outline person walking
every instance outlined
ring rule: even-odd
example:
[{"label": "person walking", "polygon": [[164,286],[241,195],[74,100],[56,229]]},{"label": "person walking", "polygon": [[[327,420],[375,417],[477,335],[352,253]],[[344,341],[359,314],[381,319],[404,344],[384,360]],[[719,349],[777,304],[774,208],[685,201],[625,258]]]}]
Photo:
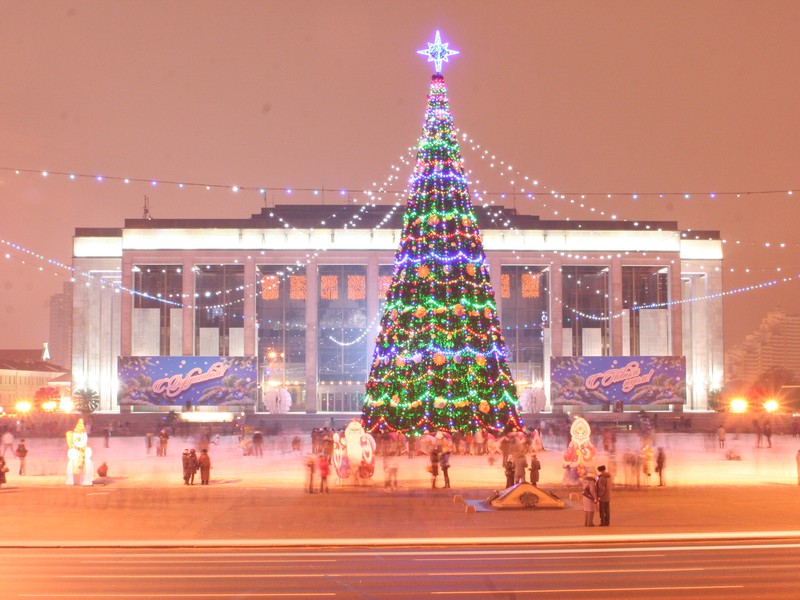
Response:
[{"label": "person walking", "polygon": [[726,431],[723,425],[720,425],[717,430],[718,442],[720,450],[721,449],[725,448]]},{"label": "person walking", "polygon": [[[7,482],[6,474],[9,470],[6,464],[5,458],[0,455],[0,486]],[[800,452],[799,455],[800,457]]]},{"label": "person walking", "polygon": [[[309,454],[306,458],[306,467],[308,475],[308,485],[307,487],[308,493],[313,494],[314,492],[314,475],[316,471],[317,463],[316,457],[312,454]],[[357,474],[356,477],[357,480]]]},{"label": "person walking", "polygon": [[384,488],[386,492],[398,490],[397,489],[398,461],[397,456],[394,450],[389,450],[384,455],[384,466],[385,484]]},{"label": "person walking", "polygon": [[189,485],[194,485],[195,476],[199,468],[199,458],[196,453],[196,449],[192,448],[189,452],[188,470],[189,476]]},{"label": "person walking", "polygon": [[259,457],[263,457],[263,452],[264,440],[263,433],[257,430],[253,434],[252,441],[254,456]]},{"label": "person walking", "polygon": [[159,434],[158,456],[166,457],[169,435],[166,429],[162,429]]},{"label": "person walking", "polygon": [[585,516],[585,521],[584,525],[587,527],[594,527],[593,516],[598,504],[597,487],[597,483],[594,477],[588,475],[584,477],[583,486],[583,492],[582,503]]},{"label": "person walking", "polygon": [[658,474],[659,480],[659,486],[664,486],[664,472],[666,457],[663,447],[659,447],[656,457],[655,469]]},{"label": "person walking", "polygon": [[772,430],[771,425],[768,421],[764,426],[763,430],[768,446],[768,448],[772,448],[771,438],[772,436]]},{"label": "person walking", "polygon": [[330,471],[330,465],[327,459],[322,452],[318,457],[318,463],[320,482],[319,493],[328,493],[329,491],[327,479]]},{"label": "person walking", "polygon": [[527,468],[527,460],[523,452],[518,452],[514,459],[514,483],[517,484],[525,481],[525,476]]},{"label": "person walking", "polygon": [[188,448],[183,451],[181,458],[182,466],[183,479],[185,485],[189,485],[189,450]]},{"label": "person walking", "polygon": [[436,484],[438,475],[439,467],[439,454],[435,447],[431,450],[430,457],[430,462],[429,469],[431,474],[432,480],[432,488],[436,488],[438,486]]},{"label": "person walking", "polygon": [[449,470],[450,466],[450,451],[446,451],[441,454],[440,462],[440,466],[443,474],[444,482],[444,488],[450,488]]},{"label": "person walking", "polygon": [[26,474],[26,458],[28,451],[26,446],[25,439],[21,439],[15,451],[15,455],[19,460],[19,475],[22,476]]},{"label": "person walking", "polygon": [[15,442],[14,434],[7,428],[0,437],[0,441],[2,444],[2,455],[4,459],[5,457],[6,451],[10,451],[13,455],[14,449],[14,440]]},{"label": "person walking", "polygon": [[514,484],[514,462],[510,457],[506,462],[504,468],[506,479],[506,489],[512,487]]},{"label": "person walking", "polygon": [[602,465],[597,468],[598,472],[596,493],[598,498],[600,518],[600,526],[610,526],[610,507],[612,484],[611,476],[606,470],[606,466]]},{"label": "person walking", "polygon": [[531,455],[530,474],[530,480],[532,484],[536,487],[538,487],[538,483],[540,476],[541,464],[535,452]]},{"label": "person walking", "polygon": [[798,450],[798,452],[796,456],[797,467],[798,481],[798,485],[800,485],[800,450]]},{"label": "person walking", "polygon": [[651,476],[654,471],[655,452],[649,444],[645,444],[641,450],[642,464],[642,471],[646,478],[646,485],[651,486]]},{"label": "person walking", "polygon": [[207,449],[203,449],[200,456],[198,460],[202,485],[208,485],[209,483],[211,466],[210,456],[208,454]]}]

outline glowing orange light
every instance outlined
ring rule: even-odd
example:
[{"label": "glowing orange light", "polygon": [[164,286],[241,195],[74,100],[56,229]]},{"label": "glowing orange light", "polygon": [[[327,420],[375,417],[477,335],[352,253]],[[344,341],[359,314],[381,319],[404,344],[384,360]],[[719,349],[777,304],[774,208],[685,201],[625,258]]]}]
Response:
[{"label": "glowing orange light", "polygon": [[747,411],[748,405],[747,401],[743,398],[733,398],[730,403],[730,411],[734,413],[743,413]]}]

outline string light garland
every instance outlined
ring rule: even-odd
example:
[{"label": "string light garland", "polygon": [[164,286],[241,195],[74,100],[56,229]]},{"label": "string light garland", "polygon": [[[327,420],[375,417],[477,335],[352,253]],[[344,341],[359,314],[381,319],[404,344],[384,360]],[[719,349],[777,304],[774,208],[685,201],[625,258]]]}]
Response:
[{"label": "string light garland", "polygon": [[[351,195],[365,195],[371,198],[377,193],[404,197],[409,191],[405,188],[388,188],[384,186],[370,188],[344,187],[332,189],[304,185],[292,186],[242,185],[207,182],[184,182],[155,178],[132,178],[115,175],[100,176],[92,174],[68,171],[52,171],[20,167],[0,166],[0,171],[12,172],[18,175],[28,174],[46,177],[61,176],[73,181],[82,180],[100,182],[120,182],[126,184],[145,184],[151,186],[173,186],[179,189],[194,188],[206,190],[225,190],[234,193],[256,193],[260,196],[269,193],[281,193],[291,196],[301,192],[319,196],[330,193],[345,197]],[[701,190],[689,191],[646,191],[642,192],[618,191],[591,191],[565,192],[544,188],[539,192],[522,187],[518,190],[472,190],[475,197],[490,197],[505,200],[513,196],[530,199],[542,199],[553,198],[575,202],[585,198],[598,197],[609,199],[619,198],[633,200],[652,198],[662,199],[671,198],[716,200],[725,197],[744,198],[757,195],[778,195],[791,196],[800,193],[800,188],[781,189],[775,188],[716,191]],[[489,168],[502,167],[513,169],[513,175],[520,177],[531,186],[540,186],[539,180],[527,175],[500,160],[489,164]],[[482,147],[464,132],[463,137],[471,143],[473,150],[478,151]],[[483,159],[494,158],[487,149],[478,154]],[[603,209],[585,206],[589,210],[605,216]],[[501,168],[498,176],[507,177]],[[516,185],[516,181],[512,180],[509,185]],[[471,168],[466,174],[474,173]],[[390,176],[393,181],[397,176]]]}]

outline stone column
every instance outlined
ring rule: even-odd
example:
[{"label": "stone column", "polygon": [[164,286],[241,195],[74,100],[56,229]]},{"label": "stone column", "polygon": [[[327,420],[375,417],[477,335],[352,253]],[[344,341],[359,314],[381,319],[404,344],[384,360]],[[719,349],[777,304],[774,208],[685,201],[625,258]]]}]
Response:
[{"label": "stone column", "polygon": [[306,413],[316,413],[318,404],[317,399],[317,361],[318,329],[317,320],[319,291],[318,286],[318,266],[316,260],[312,260],[306,267],[306,359],[305,366],[306,376],[305,397]]},{"label": "stone column", "polygon": [[258,287],[256,283],[256,271],[254,261],[252,257],[248,257],[244,262],[244,299],[243,303],[244,317],[244,352],[245,356],[256,356],[256,325],[257,321],[255,311],[256,303],[255,298],[258,291]]},{"label": "stone column", "polygon": [[185,356],[194,356],[194,342],[194,307],[196,300],[194,296],[195,287],[194,272],[194,264],[191,256],[187,255],[183,260],[182,267],[182,291],[183,299],[182,320],[182,354]]},{"label": "stone column", "polygon": [[621,259],[615,255],[612,259],[609,272],[611,297],[609,301],[610,314],[611,318],[608,325],[610,330],[610,354],[613,356],[621,356],[623,349],[623,333],[622,329],[624,321],[621,317],[623,306],[623,292],[622,269]]}]

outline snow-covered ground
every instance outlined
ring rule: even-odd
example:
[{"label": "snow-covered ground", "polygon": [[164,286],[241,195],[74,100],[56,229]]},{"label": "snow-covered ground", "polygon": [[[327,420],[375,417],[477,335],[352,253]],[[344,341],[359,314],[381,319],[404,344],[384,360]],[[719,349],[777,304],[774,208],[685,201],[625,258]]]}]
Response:
[{"label": "snow-covered ground", "polygon": [[[773,435],[771,448],[756,448],[755,436],[750,434],[728,434],[725,449],[719,449],[716,436],[698,433],[658,433],[653,447],[663,447],[666,453],[666,479],[669,486],[708,485],[730,485],[797,484],[796,454],[800,448],[800,439],[785,435]],[[227,483],[257,487],[302,487],[305,477],[305,458],[310,449],[310,437],[302,436],[302,451],[291,451],[291,435],[266,438],[264,457],[245,456],[236,436],[222,437],[209,451],[212,461],[211,484]],[[156,456],[155,446],[148,455],[144,437],[112,437],[107,449],[102,438],[90,437],[95,469],[104,461],[109,465],[109,477],[115,485],[130,486],[182,485],[181,454],[184,448],[198,447],[197,439],[176,437],[170,439],[166,458]],[[18,486],[65,485],[67,442],[62,438],[29,438],[26,477],[17,476],[18,460],[7,453],[9,483]],[[472,488],[493,489],[504,487],[505,479],[499,456],[455,456],[451,458],[450,476],[454,488]],[[609,456],[600,449],[594,465],[607,464],[618,485],[626,484],[626,475],[622,457],[625,449],[638,450],[640,443],[637,433],[618,433],[616,458]],[[542,464],[541,485],[560,485],[562,481],[564,442],[558,448],[553,440],[546,440],[550,445],[538,455]],[[403,455],[400,460],[399,477],[401,486],[422,488],[431,484],[426,469],[427,457],[419,456],[409,459]],[[378,456],[372,485],[383,485],[382,459]],[[729,449],[738,454],[742,460],[729,460],[724,456]],[[328,480],[336,486],[335,472]],[[654,475],[652,484],[658,484]]]}]

